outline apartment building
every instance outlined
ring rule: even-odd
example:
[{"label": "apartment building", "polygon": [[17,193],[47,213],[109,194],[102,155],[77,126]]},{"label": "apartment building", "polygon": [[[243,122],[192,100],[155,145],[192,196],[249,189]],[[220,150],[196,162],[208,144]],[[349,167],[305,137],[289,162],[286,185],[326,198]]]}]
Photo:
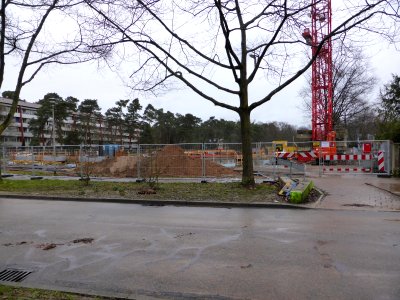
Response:
[{"label": "apartment building", "polygon": [[[25,146],[29,146],[33,136],[29,129],[29,124],[30,120],[36,118],[35,114],[40,105],[24,101],[19,101],[16,112],[15,111],[13,119],[8,127],[2,134],[0,138],[1,145],[14,147]],[[0,97],[0,120],[4,120],[5,116],[8,114],[13,100],[9,99]],[[51,131],[46,130],[45,137],[50,140],[51,135]]]},{"label": "apartment building", "polygon": [[[40,105],[35,103],[31,103],[26,101],[19,101],[14,117],[7,129],[3,132],[0,138],[1,145],[9,147],[13,147],[30,146],[33,136],[29,129],[30,120],[36,118],[36,112]],[[128,146],[137,142],[136,138],[129,137],[128,133],[123,133],[121,137],[117,139],[113,130],[108,127],[103,115],[101,117],[93,121],[93,127],[90,132],[92,144],[119,143]],[[43,134],[41,137],[41,143],[45,146],[53,146],[53,121],[51,117],[45,125]],[[78,114],[74,114],[66,119],[63,129],[63,135],[66,136],[70,131],[74,131],[76,128],[84,126],[84,124],[80,124]],[[12,100],[10,99],[0,97],[0,120],[4,120],[10,109]]]}]

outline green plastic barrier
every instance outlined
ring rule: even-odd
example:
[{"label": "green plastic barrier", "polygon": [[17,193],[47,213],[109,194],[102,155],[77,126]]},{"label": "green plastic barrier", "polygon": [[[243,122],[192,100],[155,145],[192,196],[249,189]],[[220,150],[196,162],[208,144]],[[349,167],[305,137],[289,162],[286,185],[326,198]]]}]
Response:
[{"label": "green plastic barrier", "polygon": [[290,203],[296,204],[303,203],[307,198],[315,184],[311,181],[306,181],[304,182],[300,182],[295,188],[290,191],[290,197],[289,199]]}]

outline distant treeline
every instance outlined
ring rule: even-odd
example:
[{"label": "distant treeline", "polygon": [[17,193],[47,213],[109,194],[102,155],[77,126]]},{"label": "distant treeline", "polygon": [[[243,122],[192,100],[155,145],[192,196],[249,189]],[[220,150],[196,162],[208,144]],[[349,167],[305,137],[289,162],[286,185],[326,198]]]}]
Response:
[{"label": "distant treeline", "polygon": [[[41,106],[36,113],[36,118],[30,122],[30,130],[34,135],[32,145],[45,144],[44,134],[47,124],[51,123],[53,108],[55,115],[55,130],[57,142],[61,144],[121,143],[129,137],[129,141],[145,144],[200,143],[208,142],[215,143],[237,143],[241,142],[240,122],[218,119],[213,116],[204,121],[200,118],[190,113],[183,115],[155,108],[150,104],[143,109],[138,99],[116,101],[114,106],[109,108],[103,115],[96,99],[86,99],[82,101],[73,97],[68,97],[64,99],[55,93],[49,93],[37,102]],[[251,125],[252,140],[256,142],[267,142],[282,139],[292,141],[296,134],[296,127],[283,122],[258,122]],[[67,118],[73,118],[73,123],[68,131],[63,130],[67,124]],[[99,124],[101,124],[102,134],[99,133]],[[8,97],[9,91],[2,95]]]},{"label": "distant treeline", "polygon": [[[191,114],[182,115],[178,114],[174,114],[168,111],[166,112],[159,108],[153,123],[143,122],[140,137],[140,143],[175,143],[216,142],[235,143],[240,142],[240,121],[232,121],[210,117],[206,122]],[[259,122],[251,124],[252,132],[252,137],[253,141],[270,141],[280,139],[288,140],[292,141],[296,134],[296,127],[286,123],[280,122],[272,122],[264,123]]]}]

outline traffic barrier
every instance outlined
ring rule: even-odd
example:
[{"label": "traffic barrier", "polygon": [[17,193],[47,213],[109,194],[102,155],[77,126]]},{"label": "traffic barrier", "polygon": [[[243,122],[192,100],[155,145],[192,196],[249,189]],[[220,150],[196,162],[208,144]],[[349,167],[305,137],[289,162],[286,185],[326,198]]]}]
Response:
[{"label": "traffic barrier", "polygon": [[298,152],[298,160],[309,160],[316,159],[318,156],[313,151],[309,152],[305,151],[307,152]]},{"label": "traffic barrier", "polygon": [[296,187],[297,183],[290,178],[286,176],[279,177],[279,179],[282,186],[281,190],[278,193],[279,195],[284,196],[289,196],[292,189]]},{"label": "traffic barrier", "polygon": [[372,172],[372,169],[370,168],[357,168],[343,167],[339,167],[335,168],[331,167],[329,168],[323,168],[323,171],[326,172],[366,172],[364,173]]},{"label": "traffic barrier", "polygon": [[[353,154],[355,155],[349,154],[338,154],[334,155],[324,155],[324,160],[331,161],[349,161],[368,160],[372,160],[373,156],[370,154]],[[294,152],[278,153],[277,156],[278,158],[287,159],[292,158],[296,158],[299,160],[310,160],[318,158],[317,154],[312,151],[310,152]]]},{"label": "traffic barrier", "polygon": [[379,151],[378,154],[378,166],[379,172],[383,173],[384,171],[385,173],[384,155],[384,152],[383,151]]},{"label": "traffic barrier", "polygon": [[277,153],[276,157],[278,158],[285,159],[296,158],[299,160],[311,160],[317,158],[317,155],[312,151],[308,152],[304,151],[301,152],[293,152]]},{"label": "traffic barrier", "polygon": [[290,191],[290,196],[289,201],[292,203],[296,204],[305,202],[305,201],[309,195],[314,186],[314,185],[313,181],[303,181],[305,182],[300,182],[297,186]]},{"label": "traffic barrier", "polygon": [[347,154],[343,154],[341,155],[325,155],[324,158],[325,160],[334,161],[340,160],[344,161],[363,160],[369,160],[373,159],[372,155],[370,154],[359,154],[351,155]]},{"label": "traffic barrier", "polygon": [[303,181],[301,182],[295,181],[290,178],[286,176],[283,176],[278,178],[283,188],[279,191],[279,195],[288,197],[289,195],[289,202],[295,204],[297,204],[305,202],[311,191],[315,184],[311,181]]},{"label": "traffic barrier", "polygon": [[288,152],[284,153],[279,153],[277,154],[277,158],[285,159],[294,158],[296,153],[294,152]]}]

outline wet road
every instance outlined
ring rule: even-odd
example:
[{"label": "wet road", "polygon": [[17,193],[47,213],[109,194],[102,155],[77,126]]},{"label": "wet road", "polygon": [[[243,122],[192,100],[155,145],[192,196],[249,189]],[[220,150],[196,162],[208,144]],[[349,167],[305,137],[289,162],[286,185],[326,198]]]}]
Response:
[{"label": "wet road", "polygon": [[[164,207],[149,207],[136,205],[0,199],[0,271],[7,266],[33,271],[21,284],[28,286],[47,287],[142,299],[400,299],[400,214],[393,212],[317,210],[247,209]],[[93,238],[92,243],[75,240]],[[43,250],[52,242],[54,249]]]}]

